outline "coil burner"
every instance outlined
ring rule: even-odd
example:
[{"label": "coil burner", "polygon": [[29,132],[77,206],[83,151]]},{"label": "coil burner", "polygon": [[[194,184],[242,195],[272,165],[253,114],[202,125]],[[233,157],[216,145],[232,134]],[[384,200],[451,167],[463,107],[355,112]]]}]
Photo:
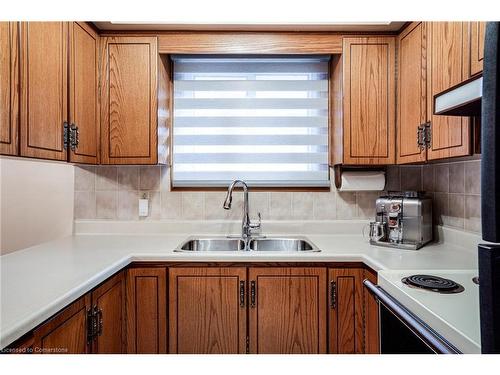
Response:
[{"label": "coil burner", "polygon": [[411,275],[400,280],[405,284],[411,287],[418,288],[435,292],[446,294],[459,293],[464,291],[464,287],[457,283],[452,280],[430,275]]}]

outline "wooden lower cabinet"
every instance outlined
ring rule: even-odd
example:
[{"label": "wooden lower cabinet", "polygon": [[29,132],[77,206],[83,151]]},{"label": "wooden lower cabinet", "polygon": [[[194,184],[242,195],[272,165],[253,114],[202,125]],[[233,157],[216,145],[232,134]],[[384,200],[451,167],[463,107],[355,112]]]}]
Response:
[{"label": "wooden lower cabinet", "polygon": [[87,338],[87,313],[91,307],[91,298],[89,293],[77,300],[34,331],[33,353],[38,354],[82,354],[90,352],[90,347]]},{"label": "wooden lower cabinet", "polygon": [[363,302],[363,287],[362,282],[364,274],[362,268],[341,268],[337,269],[329,269],[328,273],[329,279],[329,349],[330,353],[347,354],[357,354],[364,353],[365,349],[364,341]]},{"label": "wooden lower cabinet", "polygon": [[[364,329],[365,341],[365,354],[380,354],[380,343],[379,320],[379,306],[375,297],[365,288],[363,288],[364,300],[365,325]],[[363,279],[367,279],[376,285],[377,282],[377,273],[371,270],[365,269]]]},{"label": "wooden lower cabinet", "polygon": [[167,353],[167,272],[165,267],[148,267],[146,268],[132,268],[127,270],[126,284],[127,286],[126,305],[127,317],[127,353],[148,354],[156,354]]},{"label": "wooden lower cabinet", "polygon": [[36,328],[12,344],[8,352],[35,353],[64,353],[81,354],[85,353],[200,354],[270,354],[379,353],[378,310],[377,302],[362,285],[364,277],[376,283],[377,273],[363,268],[328,268],[329,263],[305,267],[287,264],[283,266],[220,265],[172,266],[158,264],[153,266],[135,265],[116,274]]},{"label": "wooden lower cabinet", "polygon": [[125,353],[126,349],[126,326],[125,303],[125,277],[124,272],[121,272],[114,276],[97,288],[91,293],[93,309],[97,311],[97,333],[92,341],[92,352],[102,354],[114,354]]},{"label": "wooden lower cabinet", "polygon": [[326,293],[326,268],[280,267],[255,267],[249,269],[250,290],[249,313],[249,351],[253,354],[277,354],[281,353],[294,354],[327,353]]},{"label": "wooden lower cabinet", "polygon": [[[34,330],[32,347],[35,354],[73,354],[96,353],[119,354],[125,352],[125,341],[126,337],[125,324],[125,282],[124,273],[120,272],[103,283],[91,292],[88,293],[64,309],[39,327]],[[89,317],[91,312],[95,312],[95,320]],[[96,334],[91,335],[92,331]]]},{"label": "wooden lower cabinet", "polygon": [[245,290],[246,268],[234,267],[178,267],[169,269],[169,290],[170,294],[169,305],[169,352],[175,354],[179,353],[210,354],[246,353],[246,331],[247,327]]}]

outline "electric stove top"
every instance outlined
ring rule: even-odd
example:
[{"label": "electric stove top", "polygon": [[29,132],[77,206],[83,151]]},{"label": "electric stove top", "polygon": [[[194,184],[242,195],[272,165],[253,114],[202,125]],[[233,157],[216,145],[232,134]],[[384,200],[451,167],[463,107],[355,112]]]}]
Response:
[{"label": "electric stove top", "polygon": [[464,353],[480,353],[479,288],[473,280],[478,274],[477,270],[381,270],[378,275],[378,285],[382,288],[400,303],[426,323]]}]

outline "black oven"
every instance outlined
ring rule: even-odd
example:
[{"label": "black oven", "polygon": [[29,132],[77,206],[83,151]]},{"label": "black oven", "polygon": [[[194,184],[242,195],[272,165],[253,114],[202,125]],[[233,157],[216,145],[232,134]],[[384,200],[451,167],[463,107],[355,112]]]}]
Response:
[{"label": "black oven", "polygon": [[379,306],[379,312],[380,350],[381,354],[430,354],[434,353],[443,354],[459,354],[461,352],[424,322],[407,309],[383,289],[367,280],[362,281],[365,286],[377,299]]}]

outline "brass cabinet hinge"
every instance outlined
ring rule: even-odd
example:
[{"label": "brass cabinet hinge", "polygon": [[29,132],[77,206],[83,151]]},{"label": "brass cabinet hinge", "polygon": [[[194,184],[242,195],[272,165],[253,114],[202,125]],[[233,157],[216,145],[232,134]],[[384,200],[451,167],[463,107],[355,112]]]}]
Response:
[{"label": "brass cabinet hinge", "polygon": [[74,124],[70,124],[69,129],[69,146],[73,152],[74,151],[75,151],[79,144],[79,127]]},{"label": "brass cabinet hinge", "polygon": [[63,127],[63,145],[64,149],[68,149],[69,148],[73,151],[75,151],[79,144],[79,127],[74,124],[69,124],[68,122],[64,122]]},{"label": "brass cabinet hinge", "polygon": [[250,353],[249,348],[249,336],[246,336],[246,354],[249,354]]},{"label": "brass cabinet hinge", "polygon": [[93,340],[95,335],[96,323],[96,317],[94,313],[94,309],[90,308],[87,312],[87,320],[86,324],[87,332],[87,343],[90,344]]},{"label": "brass cabinet hinge", "polygon": [[92,341],[96,340],[97,336],[102,336],[103,327],[102,310],[96,306],[94,306],[87,311],[87,342],[89,345]]},{"label": "brass cabinet hinge", "polygon": [[417,133],[417,146],[421,152],[422,151],[431,147],[432,135],[431,127],[431,123],[427,122],[422,124],[418,126]]}]

